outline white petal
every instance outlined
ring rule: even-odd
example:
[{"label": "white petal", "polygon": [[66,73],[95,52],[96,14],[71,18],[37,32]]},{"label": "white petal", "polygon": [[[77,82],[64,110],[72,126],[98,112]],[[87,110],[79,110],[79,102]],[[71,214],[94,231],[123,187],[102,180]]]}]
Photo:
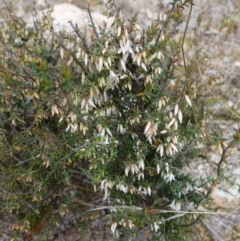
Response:
[{"label": "white petal", "polygon": [[107,23],[106,28],[110,28],[113,24],[115,21],[115,16],[114,16],[112,17],[111,17],[107,19]]},{"label": "white petal", "polygon": [[111,137],[112,135],[111,131],[107,128],[106,129],[107,132]]},{"label": "white petal", "polygon": [[191,101],[188,95],[185,95],[185,99],[187,103],[191,106],[192,106]]},{"label": "white petal", "polygon": [[127,177],[130,169],[130,168],[128,165],[125,169],[125,174]]},{"label": "white petal", "polygon": [[161,144],[160,151],[160,156],[162,157],[164,152],[164,148]]},{"label": "white petal", "polygon": [[174,110],[175,117],[178,113],[179,107],[177,103]]},{"label": "white petal", "polygon": [[100,57],[99,60],[99,66],[98,70],[101,71],[103,66],[103,57]]},{"label": "white petal", "polygon": [[168,125],[168,127],[172,126],[175,121],[176,121],[175,116],[170,122]]},{"label": "white petal", "polygon": [[151,195],[151,188],[149,187],[148,186],[147,191],[149,195],[150,197]]},{"label": "white petal", "polygon": [[136,59],[138,66],[140,66],[141,60],[141,56],[139,55],[138,54]]},{"label": "white petal", "polygon": [[149,130],[151,126],[151,121],[149,121],[146,126],[144,131],[145,135]]},{"label": "white petal", "polygon": [[177,119],[174,123],[174,129],[177,130],[178,128],[178,123]]},{"label": "white petal", "polygon": [[111,231],[114,233],[116,229],[117,225],[117,223],[115,221],[111,226]]},{"label": "white petal", "polygon": [[183,119],[182,112],[179,108],[178,114],[178,118],[180,122],[181,124],[182,122],[182,117]]},{"label": "white petal", "polygon": [[122,58],[120,61],[121,65],[121,66],[124,72],[126,72],[126,66]]},{"label": "white petal", "polygon": [[95,105],[92,98],[90,98],[89,97],[88,102],[90,105],[91,106],[95,108],[97,107]]},{"label": "white petal", "polygon": [[142,61],[141,66],[147,73],[147,69],[146,66]]},{"label": "white petal", "polygon": [[60,49],[60,56],[62,60],[64,56],[64,51],[62,47]]},{"label": "white petal", "polygon": [[167,133],[167,130],[164,130],[160,132],[160,134],[164,134]]},{"label": "white petal", "polygon": [[172,150],[173,148],[175,152],[178,152],[178,150],[176,146],[172,143],[170,144],[172,148]]},{"label": "white petal", "polygon": [[88,61],[88,55],[86,53],[84,57],[84,62],[87,67]]},{"label": "white petal", "polygon": [[119,26],[118,29],[117,36],[119,37],[121,34],[121,26]]}]

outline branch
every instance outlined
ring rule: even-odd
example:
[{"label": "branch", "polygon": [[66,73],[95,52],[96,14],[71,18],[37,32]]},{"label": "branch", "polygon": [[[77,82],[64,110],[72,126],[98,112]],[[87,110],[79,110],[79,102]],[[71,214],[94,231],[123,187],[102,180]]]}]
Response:
[{"label": "branch", "polygon": [[162,27],[159,32],[155,43],[155,48],[157,44],[163,31],[165,28],[169,20],[169,19],[173,12],[175,6],[173,5],[169,11],[166,19],[164,22]]},{"label": "branch", "polygon": [[79,63],[79,61],[74,54],[72,54],[68,48],[57,40],[56,40],[59,45],[71,56],[73,57],[73,58],[82,69],[86,74],[86,69],[84,67],[80,61]]},{"label": "branch", "polygon": [[186,34],[188,26],[190,19],[190,18],[192,11],[192,4],[190,4],[190,8],[188,16],[186,25],[184,31],[184,33],[181,46],[183,59],[185,72],[186,72],[186,65],[185,54],[183,45],[184,45]]},{"label": "branch", "polygon": [[79,3],[85,10],[87,10],[91,23],[91,25],[93,28],[94,33],[97,38],[99,42],[101,42],[98,34],[94,23],[92,17],[92,15],[90,11],[90,7],[88,3],[88,5],[86,8],[83,4]]}]

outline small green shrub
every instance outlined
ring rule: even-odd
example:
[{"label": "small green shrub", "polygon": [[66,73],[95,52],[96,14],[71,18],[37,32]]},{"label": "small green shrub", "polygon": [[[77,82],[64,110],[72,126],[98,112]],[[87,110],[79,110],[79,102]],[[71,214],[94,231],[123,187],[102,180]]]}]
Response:
[{"label": "small green shrub", "polygon": [[[213,177],[201,178],[193,176],[186,168],[200,158],[208,160],[209,148],[220,143],[225,148],[221,135],[209,133],[202,121],[207,118],[204,111],[205,99],[202,92],[198,92],[198,83],[195,79],[197,67],[192,63],[182,65],[182,39],[177,39],[170,23],[173,14],[194,3],[190,1],[174,1],[173,6],[163,23],[154,25],[145,30],[139,27],[135,19],[124,23],[121,18],[121,13],[114,9],[114,4],[110,0],[109,17],[105,27],[99,33],[93,25],[93,39],[85,39],[78,28],[72,33],[54,33],[49,17],[44,23],[36,22],[35,28],[28,28],[24,22],[19,22],[10,14],[0,33],[1,48],[0,79],[0,114],[1,122],[0,126],[1,184],[1,206],[8,213],[13,213],[15,218],[13,227],[17,238],[22,234],[37,235],[42,240],[47,239],[49,233],[60,221],[61,215],[77,208],[80,214],[77,216],[80,226],[89,224],[88,215],[104,209],[108,209],[107,221],[113,233],[127,238],[137,236],[140,230],[145,231],[146,239],[157,240],[186,240],[190,227],[202,216],[193,212],[207,202],[212,186],[219,182],[223,174],[217,165],[218,174]],[[89,204],[101,196],[104,201],[99,205]],[[76,193],[72,196],[66,191],[66,187],[73,187]]]}]

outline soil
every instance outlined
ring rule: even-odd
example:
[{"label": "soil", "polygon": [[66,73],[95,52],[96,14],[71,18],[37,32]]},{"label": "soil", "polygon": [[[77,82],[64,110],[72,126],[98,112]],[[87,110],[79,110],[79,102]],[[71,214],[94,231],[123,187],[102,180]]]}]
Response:
[{"label": "soil", "polygon": [[[204,53],[207,67],[203,73],[199,74],[202,84],[206,84],[213,97],[213,101],[209,105],[209,109],[216,117],[207,123],[211,129],[216,123],[220,125],[225,137],[229,140],[234,134],[234,128],[239,128],[238,124],[240,119],[240,29],[240,0],[196,0],[191,17],[187,34],[188,38],[192,40],[191,49],[185,45],[189,56],[199,49]],[[213,204],[210,208],[215,211],[229,213],[224,215],[208,215],[202,223],[204,227],[203,230],[208,231],[201,239],[206,241],[215,240],[240,240],[240,217],[231,213],[239,212],[240,206],[240,194],[239,190],[240,180],[240,155],[239,152],[227,158],[227,164],[225,168],[226,175],[234,183],[228,182],[224,182],[220,185],[216,187],[212,194],[213,200]],[[166,9],[168,1],[150,0],[120,0],[116,2],[118,6],[122,8],[125,18],[128,19],[138,10],[138,15],[139,23],[142,27],[146,27],[158,19],[159,13]],[[112,238],[109,235],[102,232],[104,222],[93,222],[92,224],[95,230],[91,237],[83,238],[79,232],[70,225],[65,224],[55,231],[50,240],[61,241],[85,241],[96,240],[100,241],[121,240]],[[215,175],[211,171],[212,169],[209,164],[199,160],[190,167],[190,171],[195,175]],[[24,16],[31,11],[31,0],[12,0],[16,14],[20,17]],[[10,241],[11,225],[7,217],[0,217],[0,241]],[[90,5],[92,10],[106,13],[105,8],[99,5],[94,5],[99,1],[95,0],[90,0]],[[217,155],[212,153],[211,159],[217,163],[221,159],[221,154]],[[44,1],[36,0],[38,9],[44,9]],[[66,2],[62,0],[48,0],[50,4]],[[182,23],[179,28],[179,32],[181,36],[186,23]],[[210,86],[208,80],[207,79],[211,78],[215,84],[214,87]],[[78,1],[67,1],[78,5]],[[80,2],[86,5],[88,1],[83,0]],[[4,3],[0,1],[0,8]],[[187,16],[189,9],[185,10]],[[199,43],[195,44],[196,39]],[[136,238],[135,241],[140,240]],[[234,111],[237,115],[233,114]]]}]

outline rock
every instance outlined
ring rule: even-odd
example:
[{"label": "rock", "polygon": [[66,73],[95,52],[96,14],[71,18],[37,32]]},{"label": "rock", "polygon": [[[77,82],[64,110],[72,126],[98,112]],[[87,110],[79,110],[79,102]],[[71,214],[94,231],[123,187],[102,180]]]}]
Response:
[{"label": "rock", "polygon": [[[72,4],[68,3],[61,3],[63,4],[59,4],[53,5],[53,10],[51,13],[51,17],[53,21],[54,30],[58,32],[63,30],[66,31],[73,31],[73,29],[70,23],[70,20],[75,27],[77,23],[78,28],[87,32],[93,30],[91,29],[93,28],[89,27],[90,19],[88,12],[81,9]],[[103,26],[104,22],[108,21],[107,20],[107,17],[98,12],[92,12],[91,14],[93,21],[96,26]],[[49,10],[50,9],[46,9],[42,11],[41,11],[37,14],[37,18],[42,19],[46,14]],[[31,27],[35,24],[34,23],[35,17],[32,16],[26,20],[28,26]]]}]

